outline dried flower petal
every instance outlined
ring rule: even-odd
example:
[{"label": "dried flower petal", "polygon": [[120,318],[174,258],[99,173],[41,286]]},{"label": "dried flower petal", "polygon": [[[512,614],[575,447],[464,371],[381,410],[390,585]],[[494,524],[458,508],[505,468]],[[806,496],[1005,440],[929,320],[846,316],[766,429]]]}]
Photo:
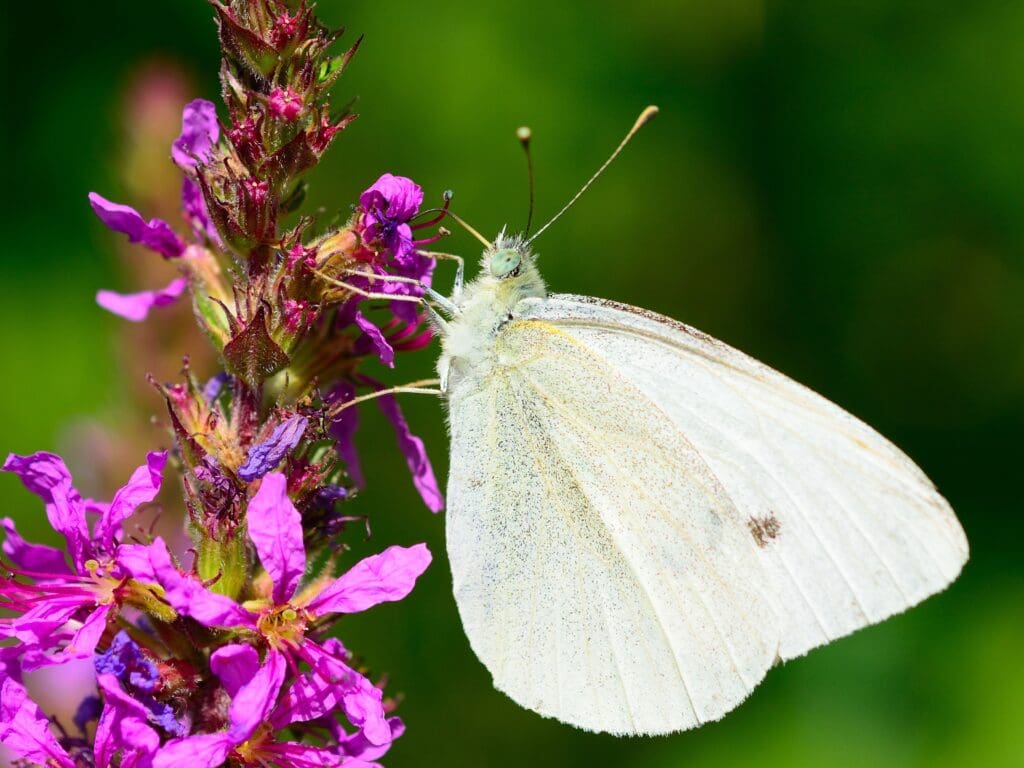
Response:
[{"label": "dried flower petal", "polygon": [[238,470],[238,476],[242,479],[250,482],[264,476],[278,465],[300,443],[309,422],[305,417],[297,415],[289,418],[277,426],[267,440],[251,448],[246,461]]}]

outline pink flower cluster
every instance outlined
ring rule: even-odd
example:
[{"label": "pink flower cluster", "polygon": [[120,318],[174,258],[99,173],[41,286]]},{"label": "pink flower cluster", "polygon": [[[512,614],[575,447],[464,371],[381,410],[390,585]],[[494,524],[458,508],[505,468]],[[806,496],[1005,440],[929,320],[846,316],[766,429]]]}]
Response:
[{"label": "pink flower cluster", "polygon": [[[356,564],[340,576],[308,578],[301,516],[289,497],[286,478],[278,472],[265,475],[248,504],[248,538],[266,574],[254,580],[251,599],[241,603],[215,591],[174,558],[161,538],[139,543],[126,537],[123,524],[139,507],[153,502],[160,491],[167,453],[151,453],[109,504],[81,498],[63,461],[51,453],[9,457],[4,466],[42,500],[50,524],[66,540],[66,551],[24,541],[9,518],[4,518],[6,573],[0,583],[0,605],[9,616],[0,620],[0,636],[17,643],[0,648],[0,741],[17,757],[34,763],[69,768],[83,764],[173,768],[185,759],[192,768],[219,766],[229,759],[235,764],[293,766],[368,766],[405,730],[399,718],[389,717],[382,690],[358,671],[348,650],[327,632],[338,617],[406,597],[432,559],[425,545],[393,546]],[[82,733],[58,733],[27,693],[22,674],[75,659],[93,659],[98,693],[83,700],[75,720]],[[204,633],[224,638],[208,656],[192,639]]]}]

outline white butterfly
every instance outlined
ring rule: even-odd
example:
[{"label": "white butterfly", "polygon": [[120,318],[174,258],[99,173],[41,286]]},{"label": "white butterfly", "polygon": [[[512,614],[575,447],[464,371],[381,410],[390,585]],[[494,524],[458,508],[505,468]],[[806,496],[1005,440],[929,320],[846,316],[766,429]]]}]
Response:
[{"label": "white butterfly", "polygon": [[705,333],[645,310],[590,297],[548,294],[527,241],[502,236],[484,253],[482,274],[442,304],[452,318],[442,325],[441,381],[448,403],[451,438],[447,541],[458,608],[470,643],[502,692],[529,709],[585,729],[620,734],[664,734],[718,719],[742,702],[772,666],[910,607],[955,580],[968,556],[968,542],[949,505],[915,464],[877,432],[817,394]]}]

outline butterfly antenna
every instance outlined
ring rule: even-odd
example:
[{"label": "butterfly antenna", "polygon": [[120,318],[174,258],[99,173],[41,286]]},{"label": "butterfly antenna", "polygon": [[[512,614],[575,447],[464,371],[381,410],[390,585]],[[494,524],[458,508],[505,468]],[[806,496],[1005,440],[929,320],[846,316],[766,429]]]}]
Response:
[{"label": "butterfly antenna", "polygon": [[492,244],[475,229],[467,223],[451,210],[447,210],[447,215],[458,223],[462,227],[484,245],[488,249],[492,248]]},{"label": "butterfly antenna", "polygon": [[574,205],[577,201],[616,158],[638,131],[642,127],[658,113],[658,107],[652,105],[645,108],[624,138],[610,156],[562,209],[527,241],[528,244],[532,242]]},{"label": "butterfly antenna", "polygon": [[528,172],[529,196],[529,205],[527,221],[523,236],[528,236],[532,223],[534,211],[535,193],[534,172],[530,142],[532,135],[531,129],[525,125],[517,129],[516,134],[526,156]]}]

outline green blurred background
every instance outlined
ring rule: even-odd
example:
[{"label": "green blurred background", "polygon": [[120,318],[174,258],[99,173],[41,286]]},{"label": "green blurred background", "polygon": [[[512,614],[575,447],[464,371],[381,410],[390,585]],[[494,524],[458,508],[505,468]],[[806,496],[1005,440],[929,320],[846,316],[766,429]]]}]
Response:
[{"label": "green blurred background", "polygon": [[[367,37],[334,100],[359,95],[361,115],[312,176],[311,205],[343,211],[378,174],[389,171],[415,177],[435,202],[450,187],[459,213],[485,232],[525,221],[526,177],[513,129],[525,122],[533,127],[540,219],[558,208],[607,154],[644,104],[657,103],[663,111],[584,200],[537,244],[551,288],[637,303],[696,325],[803,381],[876,426],[914,457],[953,503],[972,541],[972,561],[950,590],[908,613],[774,670],[750,700],[720,723],[663,739],[620,739],[583,733],[523,711],[494,690],[463,636],[450,593],[441,517],[422,508],[382,419],[366,408],[361,442],[370,486],[352,511],[372,515],[374,540],[357,551],[426,539],[438,558],[409,600],[343,621],[344,640],[406,696],[400,710],[410,729],[385,760],[389,766],[987,766],[1024,766],[1024,580],[1020,492],[1024,383],[1024,5],[1004,2],[789,2],[668,0],[493,3],[323,2],[321,15]],[[135,204],[151,172],[130,170],[132,131],[125,95],[144,68],[177,67],[189,84],[181,96],[216,98],[217,47],[210,9],[200,0],[108,0],[102,3],[6,3],[3,11],[5,188],[0,314],[5,345],[0,413],[4,451],[64,450],[87,491],[110,492],[91,472],[83,419],[136,428],[161,406],[140,381],[121,323],[94,307],[97,287],[137,288],[131,271],[150,254],[116,255],[119,243],[94,220],[85,199],[89,189]],[[444,421],[438,402],[423,397],[405,405],[443,477],[446,470]],[[0,476],[2,510],[39,535],[42,510],[13,478]],[[409,355],[388,378],[396,383],[429,373],[433,353]],[[475,242],[458,234],[446,246],[473,256]],[[124,410],[134,395],[144,407]]]}]

